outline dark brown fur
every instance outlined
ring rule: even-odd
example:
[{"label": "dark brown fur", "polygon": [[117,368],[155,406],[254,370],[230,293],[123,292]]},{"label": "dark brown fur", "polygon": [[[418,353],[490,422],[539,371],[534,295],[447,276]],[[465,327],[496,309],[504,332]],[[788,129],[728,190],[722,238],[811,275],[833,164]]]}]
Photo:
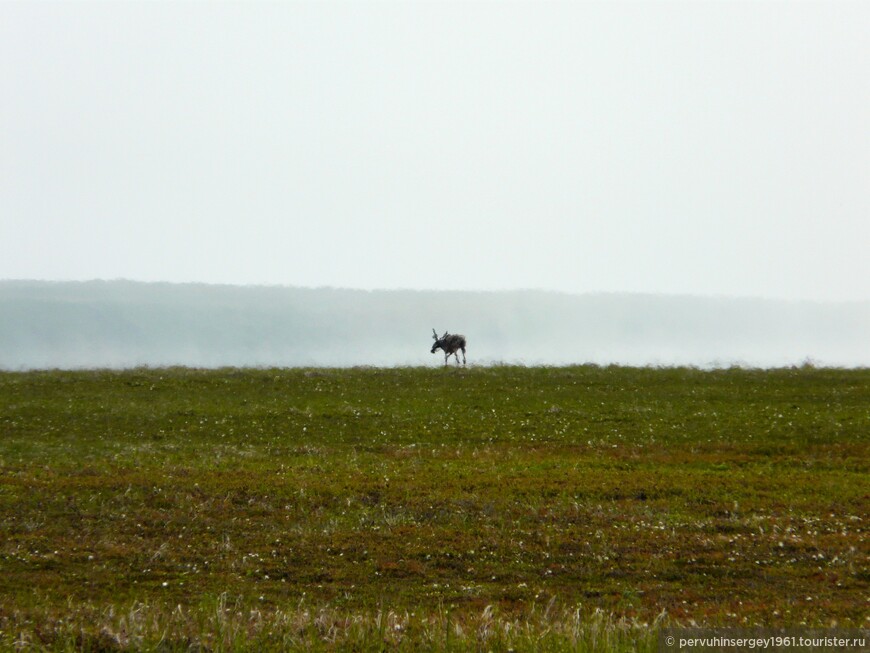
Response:
[{"label": "dark brown fur", "polygon": [[463,365],[466,365],[466,338],[462,335],[445,332],[443,336],[439,338],[436,331],[433,328],[433,337],[435,341],[430,352],[434,354],[437,349],[442,349],[445,354],[445,364],[446,366],[450,355],[455,355],[457,365],[459,364],[458,351],[461,350],[463,355]]}]

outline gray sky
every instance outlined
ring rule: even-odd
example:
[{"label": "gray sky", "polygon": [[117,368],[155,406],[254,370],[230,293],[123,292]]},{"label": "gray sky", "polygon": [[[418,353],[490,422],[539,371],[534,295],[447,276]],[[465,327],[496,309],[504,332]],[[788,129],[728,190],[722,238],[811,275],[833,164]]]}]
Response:
[{"label": "gray sky", "polygon": [[75,279],[108,278],[371,288],[551,289],[573,292],[625,291],[870,301],[870,3],[365,3],[4,3],[0,5],[0,278]]}]

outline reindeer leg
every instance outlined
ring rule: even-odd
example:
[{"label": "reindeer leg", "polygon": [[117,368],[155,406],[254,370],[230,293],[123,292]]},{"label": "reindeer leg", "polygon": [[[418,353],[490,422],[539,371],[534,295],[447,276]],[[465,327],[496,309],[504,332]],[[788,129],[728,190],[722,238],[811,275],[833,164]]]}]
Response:
[{"label": "reindeer leg", "polygon": [[[466,363],[466,351],[465,347],[462,347],[463,359],[463,365],[467,364]],[[457,357],[457,363],[458,361],[458,355]]]},{"label": "reindeer leg", "polygon": [[445,366],[449,365],[448,364],[449,353],[446,353],[445,351]]}]

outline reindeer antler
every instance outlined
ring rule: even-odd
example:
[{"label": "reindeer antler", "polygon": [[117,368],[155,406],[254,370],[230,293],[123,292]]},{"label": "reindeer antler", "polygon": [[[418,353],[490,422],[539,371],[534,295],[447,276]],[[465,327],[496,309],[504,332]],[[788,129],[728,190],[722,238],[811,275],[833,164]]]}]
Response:
[{"label": "reindeer antler", "polygon": [[433,338],[436,340],[438,340],[438,336],[437,333],[433,327]]}]

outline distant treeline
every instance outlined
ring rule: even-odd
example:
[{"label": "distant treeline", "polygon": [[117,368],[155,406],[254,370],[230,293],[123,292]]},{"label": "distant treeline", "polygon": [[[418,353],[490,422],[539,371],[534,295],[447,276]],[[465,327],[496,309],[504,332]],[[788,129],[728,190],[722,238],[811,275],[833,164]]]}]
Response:
[{"label": "distant treeline", "polygon": [[763,367],[813,364],[851,367],[870,365],[870,303],[823,303],[629,294],[574,295],[536,291],[487,292],[387,291],[151,283],[120,281],[62,282],[0,281],[0,369],[155,366],[295,366],[412,365],[444,363],[441,354],[429,355],[432,328],[466,334],[469,363],[681,365],[712,366],[742,365]]}]

